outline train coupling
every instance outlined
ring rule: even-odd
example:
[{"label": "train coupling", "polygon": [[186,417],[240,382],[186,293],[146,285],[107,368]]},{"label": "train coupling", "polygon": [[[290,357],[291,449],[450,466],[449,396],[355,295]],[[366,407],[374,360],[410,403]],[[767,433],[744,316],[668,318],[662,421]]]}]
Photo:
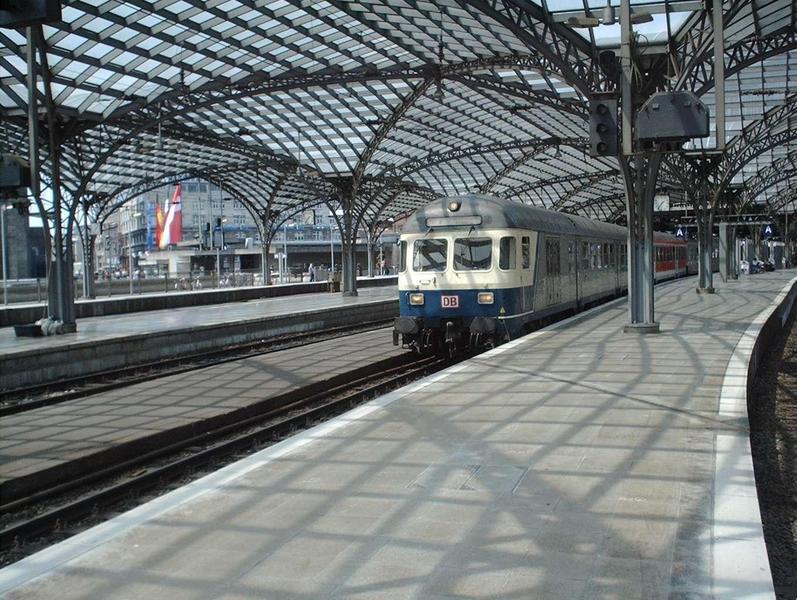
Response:
[{"label": "train coupling", "polygon": [[393,344],[398,346],[399,344],[400,335],[408,336],[420,333],[422,324],[420,318],[410,317],[398,317],[394,319],[393,338]]},{"label": "train coupling", "polygon": [[472,334],[484,336],[494,334],[496,330],[497,320],[494,318],[478,316],[470,322],[470,333]]}]

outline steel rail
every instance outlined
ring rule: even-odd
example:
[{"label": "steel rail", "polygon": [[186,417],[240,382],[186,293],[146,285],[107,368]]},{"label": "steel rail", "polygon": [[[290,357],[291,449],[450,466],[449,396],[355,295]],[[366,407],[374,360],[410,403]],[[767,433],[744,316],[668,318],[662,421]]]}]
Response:
[{"label": "steel rail", "polygon": [[[449,364],[447,360],[434,356],[426,356],[391,368],[362,376],[320,392],[310,393],[269,411],[181,440],[143,455],[135,456],[79,479],[0,506],[0,511],[7,515],[13,512],[38,512],[43,501],[83,486],[94,486],[98,488],[53,508],[46,509],[30,517],[14,521],[0,531],[0,549],[7,551],[18,547],[26,540],[52,532],[61,531],[70,523],[90,516],[122,500],[165,484],[194,470],[279,438],[287,434],[345,410],[370,398]],[[150,467],[145,472],[105,485],[101,483],[132,469],[141,469],[165,457],[167,462]],[[180,455],[197,444],[205,447],[186,456]]]},{"label": "steel rail", "polygon": [[[134,384],[192,371],[242,359],[378,329],[388,324],[391,320],[374,320],[351,326],[343,326],[234,344],[217,349],[178,356],[61,380],[57,382],[35,385],[4,391],[0,397],[0,418],[43,407],[74,400]],[[33,395],[46,396],[33,399],[26,399]]]}]

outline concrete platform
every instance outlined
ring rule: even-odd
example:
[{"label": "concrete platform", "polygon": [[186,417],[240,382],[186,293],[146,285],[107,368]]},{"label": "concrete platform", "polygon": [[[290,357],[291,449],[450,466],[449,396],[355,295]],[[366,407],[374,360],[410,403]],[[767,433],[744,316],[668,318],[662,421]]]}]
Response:
[{"label": "concrete platform", "polygon": [[144,382],[77,400],[4,417],[0,421],[0,496],[5,503],[42,488],[85,475],[119,461],[119,456],[140,455],[175,441],[181,436],[191,436],[237,420],[286,401],[295,390],[313,385],[319,391],[336,384],[338,378],[355,370],[361,373],[380,369],[381,362],[409,353],[393,345],[390,330],[386,328],[339,339],[321,342]]},{"label": "concrete platform", "polygon": [[773,598],[750,461],[744,406],[748,369],[756,360],[758,332],[777,325],[776,305],[793,304],[793,271],[762,274],[718,287],[716,295],[697,295],[692,279],[661,286],[656,289],[661,335],[641,336],[621,333],[628,315],[623,299],[516,341],[388,395],[0,571],[0,593],[9,598],[297,599],[510,598],[647,600]]},{"label": "concrete platform", "polygon": [[338,293],[316,293],[223,304],[80,319],[77,333],[37,338],[17,338],[12,328],[0,328],[0,390],[13,388],[135,364],[140,364],[160,359],[273,336],[313,330],[328,326],[352,324],[371,315],[375,318],[389,318],[398,312],[398,304],[396,286],[364,289],[355,297],[345,297]]},{"label": "concrete platform", "polygon": [[[98,297],[94,299],[76,299],[75,312],[77,319],[130,313],[245,301],[311,293],[325,292],[329,288],[327,282],[276,284],[278,285],[179,291],[170,290],[166,293],[122,294],[102,297],[102,287],[98,287]],[[46,305],[40,301],[32,303],[17,303],[0,307],[0,327],[9,327],[14,325],[32,323],[46,315]],[[358,289],[375,287],[397,285],[397,276],[379,276],[371,278],[365,277],[357,278]]]}]

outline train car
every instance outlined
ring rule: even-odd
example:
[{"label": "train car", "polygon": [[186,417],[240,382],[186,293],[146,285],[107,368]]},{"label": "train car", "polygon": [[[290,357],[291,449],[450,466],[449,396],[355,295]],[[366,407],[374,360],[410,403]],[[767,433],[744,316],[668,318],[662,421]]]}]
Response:
[{"label": "train car", "polygon": [[[494,345],[522,334],[539,322],[559,313],[575,311],[627,292],[627,232],[625,228],[572,215],[550,211],[486,195],[469,194],[436,201],[417,210],[405,225],[399,241],[399,281],[400,315],[394,323],[393,342],[420,352],[431,351],[454,353],[459,349]],[[655,234],[657,281],[686,274],[686,249],[683,241],[669,234]]]},{"label": "train car", "polygon": [[[687,274],[694,275],[698,273],[698,242],[695,240],[689,240],[687,243]],[[719,272],[719,241],[717,237],[712,237],[712,245],[711,266],[712,272]]]}]

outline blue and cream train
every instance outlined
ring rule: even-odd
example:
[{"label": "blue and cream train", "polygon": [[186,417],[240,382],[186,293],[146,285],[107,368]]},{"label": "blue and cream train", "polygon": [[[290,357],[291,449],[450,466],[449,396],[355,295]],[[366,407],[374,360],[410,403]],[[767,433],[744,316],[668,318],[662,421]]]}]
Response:
[{"label": "blue and cream train", "polygon": [[[462,348],[496,344],[520,335],[537,323],[559,313],[574,311],[626,292],[627,287],[626,228],[567,214],[536,208],[487,195],[469,194],[433,202],[417,210],[406,223],[399,241],[399,279],[400,313],[394,324],[394,342],[421,352],[430,350],[454,352]],[[686,243],[674,236],[656,233],[655,238],[656,280],[685,276],[687,264]]]}]

